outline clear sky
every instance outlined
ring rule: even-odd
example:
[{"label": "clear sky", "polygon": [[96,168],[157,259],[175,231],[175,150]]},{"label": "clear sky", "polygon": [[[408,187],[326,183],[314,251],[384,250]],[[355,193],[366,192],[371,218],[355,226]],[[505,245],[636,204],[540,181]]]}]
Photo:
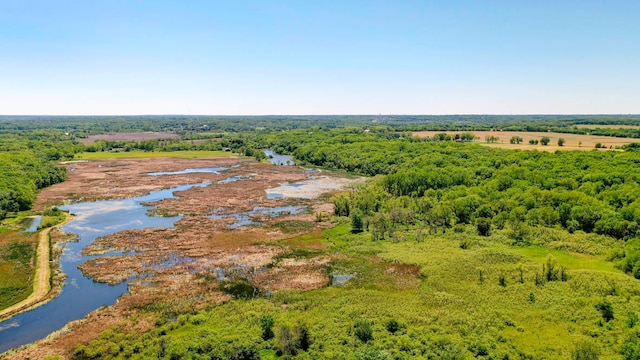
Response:
[{"label": "clear sky", "polygon": [[331,0],[253,1],[227,0],[181,1],[51,0],[0,0],[0,114],[214,114],[537,114],[640,113],[640,0],[508,0],[500,1],[447,0],[387,1]]}]

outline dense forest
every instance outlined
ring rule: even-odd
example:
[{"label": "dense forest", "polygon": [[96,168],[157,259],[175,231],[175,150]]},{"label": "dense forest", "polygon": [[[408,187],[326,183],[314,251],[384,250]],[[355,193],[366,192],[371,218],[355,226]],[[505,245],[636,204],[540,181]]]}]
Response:
[{"label": "dense forest", "polygon": [[4,134],[0,136],[0,220],[5,218],[8,214],[30,209],[38,190],[53,184],[64,181],[66,174],[64,168],[56,166],[56,162],[73,159],[76,152],[82,149],[82,145],[71,140],[62,133],[53,131],[34,131],[21,135]]}]

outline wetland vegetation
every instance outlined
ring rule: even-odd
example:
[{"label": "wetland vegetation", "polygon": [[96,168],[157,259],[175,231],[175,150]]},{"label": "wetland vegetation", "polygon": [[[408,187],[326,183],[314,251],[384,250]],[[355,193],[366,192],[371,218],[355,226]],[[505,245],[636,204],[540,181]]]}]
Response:
[{"label": "wetland vegetation", "polygon": [[[164,296],[131,305],[118,323],[112,323],[95,337],[78,340],[62,357],[81,359],[113,358],[214,359],[558,359],[640,359],[640,171],[640,155],[635,144],[616,151],[531,151],[500,149],[440,136],[414,137],[409,131],[430,130],[446,133],[480,130],[537,131],[635,137],[640,118],[604,116],[512,117],[408,117],[270,117],[246,119],[229,118],[141,118],[135,121],[97,119],[52,118],[29,122],[13,119],[0,124],[7,146],[3,162],[15,181],[0,182],[0,193],[8,193],[0,238],[1,304],[4,308],[27,291],[36,246],[30,234],[20,234],[19,218],[27,216],[37,190],[65,179],[65,170],[54,163],[79,156],[117,158],[114,154],[203,156],[234,153],[265,160],[263,148],[294,157],[296,164],[367,177],[367,181],[354,188],[317,199],[333,204],[333,215],[317,211],[314,220],[265,216],[269,231],[281,231],[283,238],[251,238],[248,246],[275,246],[270,262],[236,278],[223,279],[214,271],[197,273],[198,288],[224,292],[224,300],[201,303],[204,296]],[[296,288],[274,290],[256,279],[311,263],[326,277],[325,285],[311,290]],[[99,141],[87,146],[77,141],[87,135],[120,131],[171,131],[180,137],[139,141]],[[41,209],[45,219],[59,217],[58,209]]]}]

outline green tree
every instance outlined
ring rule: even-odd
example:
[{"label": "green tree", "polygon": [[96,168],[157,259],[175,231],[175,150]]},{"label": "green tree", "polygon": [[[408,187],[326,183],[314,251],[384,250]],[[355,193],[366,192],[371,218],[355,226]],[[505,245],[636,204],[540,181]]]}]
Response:
[{"label": "green tree", "polygon": [[540,139],[540,143],[545,146],[550,142],[550,138],[545,136]]},{"label": "green tree", "polygon": [[489,236],[491,232],[491,220],[488,218],[477,218],[476,221],[476,228],[479,235],[484,236]]},{"label": "green tree", "polygon": [[373,334],[372,323],[368,321],[364,320],[357,320],[354,325],[354,334],[358,339],[364,343],[373,340]]},{"label": "green tree", "polygon": [[563,138],[559,138],[557,143],[560,147],[564,146],[565,142],[565,139]]},{"label": "green tree", "polygon": [[363,221],[362,216],[359,210],[357,211],[353,211],[351,214],[351,229],[352,233],[359,233],[363,231]]},{"label": "green tree", "polygon": [[273,316],[269,315],[263,315],[260,320],[260,324],[262,332],[262,339],[266,341],[267,340],[272,339],[275,335],[273,331],[273,327],[275,323]]}]

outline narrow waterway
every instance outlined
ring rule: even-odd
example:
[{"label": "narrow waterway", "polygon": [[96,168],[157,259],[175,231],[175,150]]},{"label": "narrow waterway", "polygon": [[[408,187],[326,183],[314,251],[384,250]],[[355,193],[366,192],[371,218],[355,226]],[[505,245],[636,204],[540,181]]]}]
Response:
[{"label": "narrow waterway", "polygon": [[101,306],[113,304],[118,297],[127,292],[127,281],[116,285],[110,285],[96,282],[82,274],[76,266],[96,256],[81,256],[81,250],[102,236],[129,229],[141,229],[155,227],[172,227],[182,216],[167,217],[149,216],[148,211],[153,208],[143,204],[174,197],[175,192],[187,190],[194,187],[203,187],[212,184],[208,182],[197,184],[190,184],[153,192],[147,195],[135,198],[81,203],[62,206],[61,209],[69,211],[76,216],[71,222],[63,226],[64,232],[78,234],[78,241],[66,243],[60,262],[61,269],[67,276],[61,294],[49,302],[30,311],[20,314],[0,323],[0,353],[15,347],[36,341],[61,328],[71,321],[80,319]]}]

